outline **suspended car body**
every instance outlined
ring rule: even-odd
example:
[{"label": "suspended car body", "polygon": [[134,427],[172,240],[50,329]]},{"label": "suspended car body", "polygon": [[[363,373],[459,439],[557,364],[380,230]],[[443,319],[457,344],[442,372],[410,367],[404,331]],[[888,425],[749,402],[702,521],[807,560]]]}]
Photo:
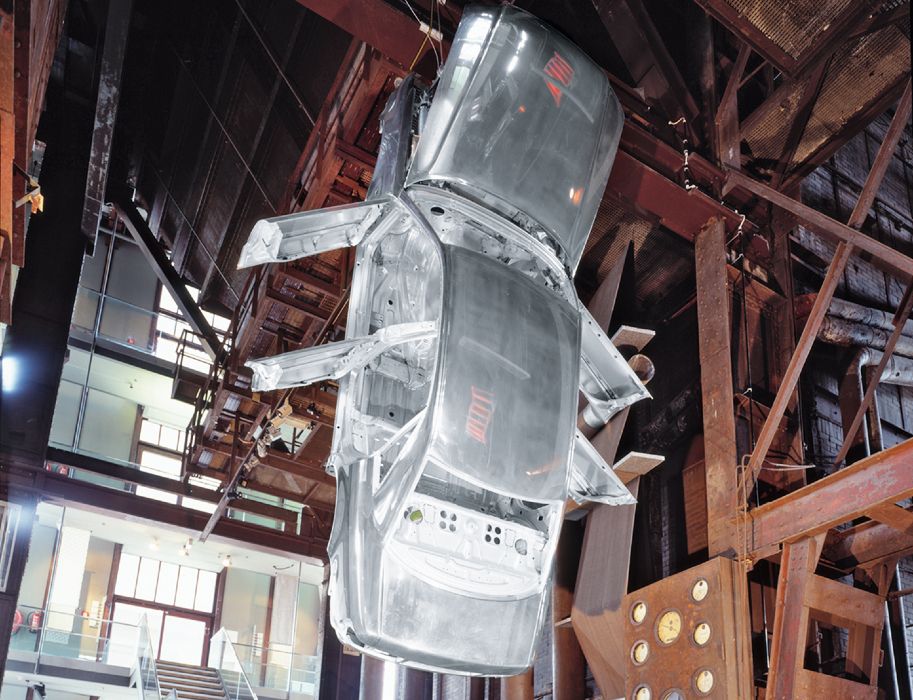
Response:
[{"label": "suspended car body", "polygon": [[250,362],[254,390],[265,391],[336,379],[339,386],[335,431],[328,469],[337,477],[337,506],[329,547],[331,618],[340,640],[367,653],[440,672],[494,675],[514,674],[529,666],[543,620],[557,540],[568,497],[620,505],[634,502],[627,489],[576,427],[579,391],[589,401],[583,416],[591,426],[603,426],[616,412],[649,395],[645,387],[577,298],[572,280],[607,181],[622,127],[623,115],[602,71],[565,38],[524,11],[505,7],[466,10],[434,93],[419,88],[409,76],[396,88],[383,114],[381,150],[366,202],[258,221],[242,254],[239,267],[289,260],[352,245],[357,249],[345,340]]}]

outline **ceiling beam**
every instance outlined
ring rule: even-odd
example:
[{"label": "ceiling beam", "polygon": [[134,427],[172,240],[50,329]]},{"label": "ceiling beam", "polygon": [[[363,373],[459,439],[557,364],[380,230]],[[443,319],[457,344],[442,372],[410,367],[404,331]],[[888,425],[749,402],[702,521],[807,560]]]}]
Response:
[{"label": "ceiling beam", "polygon": [[[221,497],[219,492],[150,472],[146,472],[136,467],[130,467],[89,456],[49,447],[47,459],[68,467],[90,472],[134,485],[151,488],[178,496],[187,497],[211,503],[218,503]],[[293,524],[297,522],[297,511],[241,497],[231,500],[228,506],[235,510],[271,518]]]},{"label": "ceiling beam", "polygon": [[[203,529],[209,516],[203,512],[195,511],[176,505],[140,497],[128,492],[115,490],[48,472],[35,472],[31,485],[22,484],[23,489],[39,491],[42,498],[56,502],[71,503],[91,510],[120,513],[130,519],[136,519],[160,523],[185,530],[198,532]],[[279,551],[326,560],[326,539],[318,537],[301,536],[231,519],[222,519],[215,526],[213,534],[219,537],[243,542],[265,551]]]},{"label": "ceiling beam", "polygon": [[692,123],[699,116],[699,108],[641,0],[591,0],[616,49],[621,56],[636,86],[642,88],[648,100],[659,105],[671,121],[683,117],[687,118],[689,135],[694,139],[697,135]]},{"label": "ceiling beam", "polygon": [[81,227],[82,233],[89,241],[90,253],[94,247],[106,191],[107,178],[120,95],[122,71],[132,12],[132,0],[122,0],[108,4],[107,16],[99,75],[92,141],[85,190],[85,199]]},{"label": "ceiling beam", "polygon": [[[391,60],[407,68],[420,65],[424,56],[432,50],[429,39],[413,17],[380,0],[297,0],[301,5],[336,25],[357,39],[366,43]],[[445,51],[449,48],[449,41],[442,41]]]}]

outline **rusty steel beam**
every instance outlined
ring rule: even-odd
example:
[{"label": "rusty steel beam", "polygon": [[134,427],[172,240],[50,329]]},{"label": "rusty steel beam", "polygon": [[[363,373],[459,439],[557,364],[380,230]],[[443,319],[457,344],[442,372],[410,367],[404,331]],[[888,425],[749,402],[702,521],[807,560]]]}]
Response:
[{"label": "rusty steel beam", "polygon": [[746,493],[751,490],[764,464],[767,454],[779,428],[780,423],[790,403],[806,361],[817,337],[818,331],[826,315],[827,309],[839,283],[853,250],[851,245],[841,242],[836,250],[814,304],[785,371],[772,406],[757,439],[744,475]]},{"label": "rusty steel beam", "polygon": [[880,96],[851,118],[823,142],[820,146],[789,174],[783,183],[781,189],[785,191],[798,184],[811,172],[834,155],[841,148],[862,131],[877,118],[895,105],[901,97],[906,83],[906,78],[902,76],[891,84]]},{"label": "rusty steel beam", "polygon": [[730,297],[726,261],[726,230],[722,219],[714,218],[707,222],[695,238],[695,269],[697,293],[697,309],[702,407],[705,453],[709,556],[713,557],[728,551],[735,551],[737,540],[735,524],[739,503],[735,421],[731,351]]},{"label": "rusty steel beam", "polygon": [[718,146],[718,159],[721,164],[740,170],[740,127],[738,117],[738,93],[741,78],[745,70],[752,51],[748,43],[744,42],[741,45],[718,108],[714,120]]},{"label": "rusty steel beam", "polygon": [[835,566],[843,570],[848,571],[889,559],[898,559],[913,554],[913,532],[903,532],[890,525],[871,520],[859,525],[830,534],[824,549],[824,557]]},{"label": "rusty steel beam", "polygon": [[809,609],[805,604],[806,592],[815,570],[820,552],[820,543],[810,537],[788,545],[784,547],[777,588],[769,672],[765,698],[769,700],[792,700],[797,697],[797,677],[803,666],[809,614]]},{"label": "rusty steel beam", "polygon": [[663,226],[689,241],[693,241],[694,235],[710,218],[719,217],[726,221],[728,228],[735,229],[742,218],[731,210],[697,189],[686,191],[683,187],[627,152],[618,150],[606,190],[608,194],[636,210],[656,218]]},{"label": "rusty steel beam", "polygon": [[856,411],[849,428],[845,432],[844,440],[833,463],[835,469],[846,458],[847,454],[852,446],[865,414],[875,395],[878,384],[902,334],[906,322],[913,308],[913,282],[908,286],[893,320],[894,328],[885,345],[882,356],[873,372],[873,379],[869,381],[861,402]]},{"label": "rusty steel beam", "polygon": [[750,534],[749,545],[754,559],[763,558],[776,552],[779,544],[822,533],[836,526],[865,515],[878,506],[895,503],[913,495],[913,439],[908,439],[900,444],[859,461],[844,469],[752,510],[748,514]]},{"label": "rusty steel beam", "polygon": [[104,43],[100,66],[92,141],[85,190],[85,200],[81,225],[82,234],[90,241],[90,250],[94,249],[97,232],[105,197],[109,165],[119,103],[123,65],[132,12],[132,0],[122,0],[118,2],[109,3],[104,36]]},{"label": "rusty steel beam", "polygon": [[[421,64],[424,56],[431,51],[430,40],[413,17],[380,0],[298,0],[299,4],[324,18],[375,49],[388,58],[407,68]],[[449,48],[449,41],[442,41],[445,53]]]},{"label": "rusty steel beam", "polygon": [[798,221],[812,230],[833,241],[851,244],[860,251],[871,256],[873,264],[903,279],[910,279],[913,275],[913,259],[906,255],[804,204],[740,172],[727,168],[727,186],[730,190],[737,187],[742,188],[760,197],[792,214]]}]

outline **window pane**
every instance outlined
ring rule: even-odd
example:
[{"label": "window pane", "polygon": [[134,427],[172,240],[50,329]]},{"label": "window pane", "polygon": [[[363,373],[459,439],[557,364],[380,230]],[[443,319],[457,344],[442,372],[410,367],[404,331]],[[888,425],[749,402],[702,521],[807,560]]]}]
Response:
[{"label": "window pane", "polygon": [[115,594],[128,597],[134,597],[137,575],[139,564],[139,557],[133,555],[121,553],[115,588]]},{"label": "window pane", "polygon": [[158,444],[159,440],[159,425],[147,419],[143,419],[141,425],[140,440],[150,444]]},{"label": "window pane", "polygon": [[177,343],[164,337],[159,337],[156,343],[155,352],[156,356],[171,362],[175,364],[177,356]]},{"label": "window pane", "polygon": [[185,507],[212,514],[216,510],[217,504],[211,502],[184,496],[181,503]]},{"label": "window pane", "polygon": [[170,294],[163,286],[162,286],[159,301],[159,306],[161,310],[168,311],[175,314],[179,313],[177,306]]},{"label": "window pane", "polygon": [[193,608],[197,578],[197,570],[191,567],[181,566],[177,582],[177,589],[175,599],[175,605],[179,607],[188,608]]},{"label": "window pane", "polygon": [[179,569],[178,565],[162,562],[159,569],[158,584],[155,599],[156,602],[168,605],[172,605],[174,601]]},{"label": "window pane", "polygon": [[148,471],[157,473],[177,479],[180,478],[181,468],[181,460],[179,457],[167,455],[147,449],[141,449],[140,454],[140,464],[144,471]]},{"label": "window pane", "polygon": [[212,612],[217,575],[208,571],[200,571],[194,608],[195,609],[202,612]]},{"label": "window pane", "polygon": [[159,315],[156,319],[156,329],[159,333],[171,336],[175,336],[175,319],[168,316]]},{"label": "window pane", "polygon": [[177,429],[166,426],[161,426],[159,445],[163,448],[176,451],[179,449],[178,444],[179,432]]},{"label": "window pane", "polygon": [[135,492],[137,496],[172,504],[177,504],[178,498],[177,494],[172,494],[162,490],[138,485]]},{"label": "window pane", "polygon": [[141,599],[150,600],[154,599],[158,576],[159,562],[151,559],[142,558],[140,564],[137,581],[135,597]]}]

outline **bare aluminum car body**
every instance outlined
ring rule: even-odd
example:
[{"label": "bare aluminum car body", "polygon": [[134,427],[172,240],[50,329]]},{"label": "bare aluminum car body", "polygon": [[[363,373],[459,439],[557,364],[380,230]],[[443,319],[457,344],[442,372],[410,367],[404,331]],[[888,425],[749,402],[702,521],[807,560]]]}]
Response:
[{"label": "bare aluminum car body", "polygon": [[367,202],[259,221],[243,251],[239,266],[288,260],[355,244],[357,251],[345,341],[252,361],[253,389],[262,391],[330,380],[339,382],[336,426],[328,468],[337,477],[337,507],[329,546],[331,619],[341,640],[368,653],[441,672],[495,675],[514,674],[529,666],[545,610],[555,549],[567,497],[618,504],[634,502],[629,492],[576,426],[579,391],[587,397],[586,422],[600,427],[621,409],[647,396],[646,389],[577,298],[571,279],[602,198],[624,117],[602,71],[565,38],[521,10],[505,7],[466,10],[427,111],[427,96],[407,77],[393,94],[382,117],[383,142]]}]

